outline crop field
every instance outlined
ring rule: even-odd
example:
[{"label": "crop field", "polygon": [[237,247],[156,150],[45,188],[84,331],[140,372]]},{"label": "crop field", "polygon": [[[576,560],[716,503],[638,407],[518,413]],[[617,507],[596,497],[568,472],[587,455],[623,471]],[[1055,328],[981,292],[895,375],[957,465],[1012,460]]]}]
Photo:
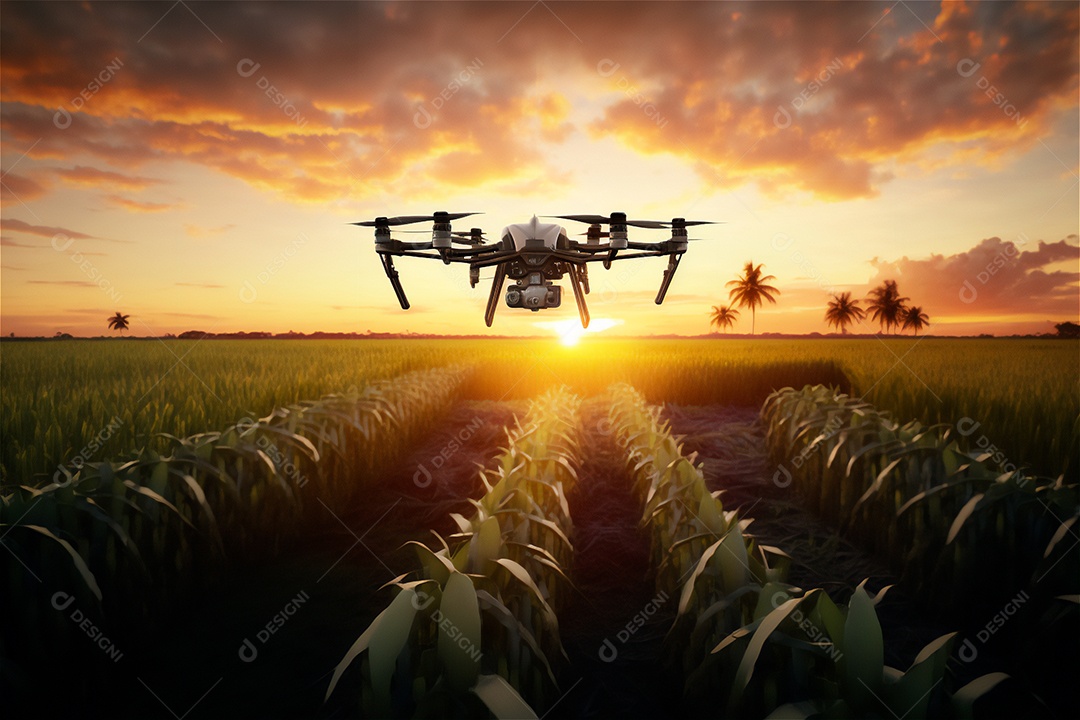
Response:
[{"label": "crop field", "polygon": [[5,708],[40,717],[548,717],[909,718],[1074,717],[1080,708],[1080,343],[1066,340],[886,339],[637,340],[589,338],[573,348],[547,340],[190,341],[158,340],[6,342],[0,344],[0,598],[0,663]]}]

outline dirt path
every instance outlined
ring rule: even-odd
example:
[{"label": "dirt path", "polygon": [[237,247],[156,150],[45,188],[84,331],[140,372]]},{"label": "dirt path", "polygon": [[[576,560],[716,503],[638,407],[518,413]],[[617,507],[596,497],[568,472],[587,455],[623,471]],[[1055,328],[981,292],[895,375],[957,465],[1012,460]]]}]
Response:
[{"label": "dirt path", "polygon": [[622,451],[601,422],[609,408],[594,399],[583,406],[584,460],[576,487],[568,496],[574,531],[575,558],[572,576],[577,590],[560,623],[565,647],[571,663],[563,681],[564,699],[552,710],[552,716],[585,718],[602,717],[670,718],[675,699],[665,694],[657,672],[663,638],[671,622],[676,600],[657,597],[651,577],[648,538],[638,527],[642,509],[633,494]]},{"label": "dirt path", "polygon": [[[674,434],[683,436],[684,452],[697,452],[711,490],[724,489],[722,497],[726,509],[738,509],[741,515],[755,519],[747,530],[762,543],[778,547],[793,558],[788,581],[801,588],[823,587],[837,602],[846,602],[857,585],[868,577],[868,587],[875,592],[885,586],[898,583],[899,579],[884,562],[843,538],[835,529],[807,510],[791,485],[783,487],[772,480],[776,469],[768,463],[764,429],[759,422],[757,408],[669,406],[663,410]],[[901,588],[893,588],[878,609],[886,645],[886,664],[905,670],[925,644],[951,629],[932,619]]]}]

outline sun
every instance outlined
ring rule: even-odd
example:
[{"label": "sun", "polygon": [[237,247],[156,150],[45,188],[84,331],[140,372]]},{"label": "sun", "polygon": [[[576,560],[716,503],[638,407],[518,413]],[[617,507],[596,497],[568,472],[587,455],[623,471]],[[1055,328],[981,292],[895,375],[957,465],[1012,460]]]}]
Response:
[{"label": "sun", "polygon": [[580,322],[577,318],[568,318],[560,321],[549,321],[536,323],[537,327],[554,331],[561,344],[566,347],[573,347],[577,345],[585,334],[601,332],[621,324],[624,321],[607,318],[594,318],[587,329],[582,328]]},{"label": "sun", "polygon": [[569,347],[576,346],[586,331],[576,321],[572,327],[566,327],[558,328],[557,332],[559,336],[559,340],[562,345]]}]

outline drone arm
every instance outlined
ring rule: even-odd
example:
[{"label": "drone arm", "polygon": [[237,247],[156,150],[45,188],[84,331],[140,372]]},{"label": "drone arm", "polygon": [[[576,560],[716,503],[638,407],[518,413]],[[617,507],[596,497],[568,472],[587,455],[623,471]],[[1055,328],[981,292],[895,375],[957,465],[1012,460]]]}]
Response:
[{"label": "drone arm", "polygon": [[672,253],[669,257],[669,263],[668,268],[664,271],[663,278],[660,288],[654,302],[658,305],[662,304],[672,280],[681,260],[682,254]]},{"label": "drone arm", "polygon": [[487,306],[485,312],[485,322],[487,327],[491,327],[506,274],[506,269],[505,264],[499,264],[496,270],[488,300]]},{"label": "drone arm", "polygon": [[386,274],[389,279],[398,299],[400,305],[403,310],[408,310],[410,305],[400,281],[398,272],[394,267],[392,257],[388,254],[380,253],[380,257]]}]

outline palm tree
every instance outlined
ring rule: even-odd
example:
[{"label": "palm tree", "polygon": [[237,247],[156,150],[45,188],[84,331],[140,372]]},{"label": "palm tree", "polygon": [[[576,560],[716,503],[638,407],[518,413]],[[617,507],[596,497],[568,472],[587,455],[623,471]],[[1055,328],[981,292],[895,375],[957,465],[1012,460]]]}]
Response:
[{"label": "palm tree", "polygon": [[863,321],[866,312],[859,306],[859,300],[852,300],[850,292],[844,292],[839,295],[832,294],[833,299],[828,302],[828,308],[825,314],[825,318],[830,326],[836,326],[843,334],[847,334],[847,326],[856,321]]},{"label": "palm tree", "polygon": [[765,283],[770,280],[776,280],[772,275],[762,276],[762,264],[755,266],[749,261],[745,266],[743,276],[727,283],[728,288],[734,286],[728,296],[740,306],[749,307],[752,312],[752,336],[755,332],[756,320],[756,307],[761,305],[764,299],[772,303],[776,302],[774,295],[781,293],[778,289]]},{"label": "palm tree", "polygon": [[881,285],[871,291],[868,295],[868,308],[871,318],[879,323],[886,332],[895,327],[899,328],[902,324],[908,298],[899,296],[896,280],[885,280]]},{"label": "palm tree", "polygon": [[903,328],[906,329],[910,327],[914,330],[916,337],[919,331],[929,324],[928,315],[918,306],[913,306],[906,309],[903,315]]},{"label": "palm tree", "polygon": [[119,330],[122,336],[123,331],[129,327],[128,319],[131,315],[123,315],[118,310],[115,315],[108,318],[108,328]]},{"label": "palm tree", "polygon": [[732,327],[739,315],[739,311],[729,306],[724,305],[720,306],[713,306],[713,311],[711,317],[710,324],[725,332]]}]

